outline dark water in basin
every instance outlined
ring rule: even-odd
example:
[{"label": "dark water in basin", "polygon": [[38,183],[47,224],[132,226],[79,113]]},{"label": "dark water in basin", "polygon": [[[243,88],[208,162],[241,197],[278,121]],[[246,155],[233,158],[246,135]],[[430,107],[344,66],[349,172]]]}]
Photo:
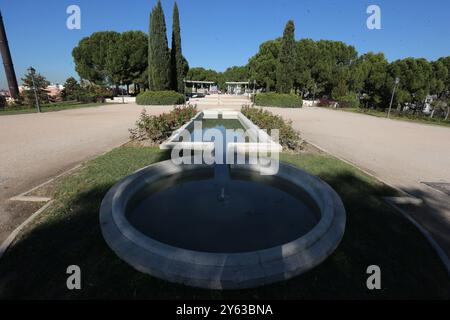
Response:
[{"label": "dark water in basin", "polygon": [[171,176],[151,185],[132,200],[127,210],[127,218],[135,228],[144,234],[160,242],[186,249],[198,251],[236,253],[271,248],[294,240],[308,233],[320,220],[318,209],[306,193],[295,185],[275,177],[243,172],[232,172],[227,181],[227,191],[225,199],[219,199],[219,194],[223,181],[214,178],[214,169],[191,172],[187,174]]}]

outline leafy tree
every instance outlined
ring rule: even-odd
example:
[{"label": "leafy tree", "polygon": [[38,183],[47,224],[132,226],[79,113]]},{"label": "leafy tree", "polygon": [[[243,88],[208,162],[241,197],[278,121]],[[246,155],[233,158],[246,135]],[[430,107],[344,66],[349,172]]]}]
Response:
[{"label": "leafy tree", "polygon": [[362,91],[366,96],[366,101],[367,105],[371,107],[375,107],[381,103],[383,98],[382,96],[384,88],[386,84],[386,80],[388,67],[389,64],[385,57],[383,53],[374,53],[370,52],[363,55],[358,59],[358,64],[364,75],[363,86]]},{"label": "leafy tree", "polygon": [[275,89],[276,81],[276,74],[278,62],[278,58],[282,40],[278,39],[265,42],[260,45],[259,52],[249,60],[248,66],[249,72],[249,77],[257,81],[257,85],[266,89],[266,91],[270,91]]},{"label": "leafy tree", "polygon": [[[342,42],[338,41],[321,40],[316,43],[317,47],[317,58],[311,67],[312,75],[318,87],[318,91],[324,95],[330,96],[333,88],[337,86],[340,81],[345,81],[350,84],[351,76],[351,68],[357,61],[358,54],[353,46],[349,46]],[[352,90],[358,89],[356,85]],[[354,87],[354,82],[351,83]]]},{"label": "leafy tree", "polygon": [[220,79],[220,73],[217,72],[213,70],[201,68],[202,67],[198,67],[196,68],[192,68],[188,71],[187,75],[187,79],[189,80],[200,81],[213,81],[217,83]]},{"label": "leafy tree", "polygon": [[281,41],[281,46],[279,56],[279,62],[278,62],[276,75],[277,81],[277,91],[280,93],[289,93],[293,89],[294,81],[294,69],[293,67],[295,63],[295,28],[294,23],[291,19],[287,24],[284,31],[283,37]]},{"label": "leafy tree", "polygon": [[315,85],[315,81],[312,75],[311,69],[315,60],[318,55],[318,49],[315,42],[310,39],[304,39],[297,42],[296,47],[296,62],[294,67],[295,69],[294,87],[300,90],[303,96],[310,95],[314,95]]},{"label": "leafy tree", "polygon": [[445,83],[447,92],[448,91],[450,91],[450,56],[446,56],[448,57],[443,57],[438,60],[439,61],[443,63],[447,69],[448,73]]},{"label": "leafy tree", "polygon": [[443,61],[438,60],[438,61],[431,62],[432,72],[431,80],[430,85],[430,94],[434,94],[440,97],[450,89],[447,85],[448,75],[449,71]]},{"label": "leafy tree", "polygon": [[171,56],[172,76],[172,86],[175,91],[180,92],[184,92],[184,83],[183,81],[185,78],[189,68],[187,61],[182,54],[181,33],[180,29],[179,10],[176,2],[175,1],[173,12],[173,24]]},{"label": "leafy tree", "polygon": [[114,72],[110,71],[111,64],[108,64],[108,60],[120,37],[119,33],[111,31],[107,31],[105,32],[98,32],[94,33],[89,37],[84,38],[79,42],[78,46],[73,49],[72,53],[75,63],[75,68],[80,77],[96,84],[103,85],[111,82],[111,80],[114,76]]},{"label": "leafy tree", "polygon": [[64,85],[64,88],[62,92],[62,97],[64,101],[74,100],[78,100],[81,93],[82,89],[80,85],[77,80],[73,77],[69,77],[66,81]]},{"label": "leafy tree", "polygon": [[348,95],[349,91],[348,85],[344,79],[341,79],[338,83],[336,87],[333,88],[332,93],[332,98],[338,100],[340,98]]},{"label": "leafy tree", "polygon": [[[48,103],[49,101],[48,91],[46,89],[50,84],[49,80],[48,82],[45,77],[38,73],[34,74],[34,82],[38,97],[40,103]],[[34,89],[32,76],[29,71],[21,80],[23,81],[23,85],[25,89],[22,93],[25,104],[31,106],[35,106],[35,93]]]},{"label": "leafy tree", "polygon": [[148,39],[146,34],[140,31],[128,31],[128,32],[121,33],[114,46],[110,46],[109,49],[107,59],[107,69],[110,74],[111,83],[115,85],[126,84],[128,93],[130,84],[139,82],[143,74],[147,76],[146,72],[147,68],[148,54]]},{"label": "leafy tree", "polygon": [[397,77],[401,80],[394,100],[395,104],[403,104],[407,102],[413,103],[419,106],[423,105],[424,100],[430,91],[430,84],[432,76],[432,65],[425,59],[421,59],[408,58],[395,61],[388,66],[388,74],[386,82],[386,88],[384,91],[384,107],[388,106],[394,85],[394,79]]},{"label": "leafy tree", "polygon": [[161,1],[158,1],[157,5],[152,11],[150,17],[149,40],[149,53],[148,57],[149,75],[149,84],[150,90],[157,91],[169,90],[171,86],[171,71],[170,62],[171,62],[166,31],[165,17],[161,3]]}]

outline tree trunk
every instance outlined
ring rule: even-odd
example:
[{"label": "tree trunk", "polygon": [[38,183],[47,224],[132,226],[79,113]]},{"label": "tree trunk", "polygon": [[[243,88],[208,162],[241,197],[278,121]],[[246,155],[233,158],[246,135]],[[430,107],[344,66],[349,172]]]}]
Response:
[{"label": "tree trunk", "polygon": [[447,107],[447,111],[446,115],[445,120],[448,120],[450,113],[450,106]]}]

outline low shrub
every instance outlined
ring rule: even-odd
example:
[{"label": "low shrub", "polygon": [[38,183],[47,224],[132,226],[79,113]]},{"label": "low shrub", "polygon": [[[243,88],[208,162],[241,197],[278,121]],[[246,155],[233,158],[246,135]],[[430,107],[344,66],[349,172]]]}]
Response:
[{"label": "low shrub", "polygon": [[1,95],[0,96],[0,109],[4,109],[7,105],[7,102],[5,97]]},{"label": "low shrub", "polygon": [[301,149],[301,143],[302,143],[300,135],[292,126],[292,121],[285,121],[281,116],[275,115],[268,111],[258,107],[242,106],[241,112],[250,120],[260,128],[266,130],[269,135],[272,129],[279,129],[279,142],[283,147],[289,150],[297,150]]},{"label": "low shrub", "polygon": [[103,103],[107,100],[106,99],[104,95],[100,95],[93,93],[86,93],[78,96],[78,101],[84,103]]},{"label": "low shrub", "polygon": [[182,104],[184,101],[184,96],[181,94],[174,91],[147,91],[140,94],[136,97],[136,103],[139,105],[173,105]]},{"label": "low shrub", "polygon": [[338,103],[340,108],[358,108],[360,105],[360,101],[356,95],[354,94],[348,94],[348,95],[338,98]]},{"label": "low shrub", "polygon": [[148,140],[154,144],[160,144],[170,137],[173,131],[179,128],[195,116],[197,112],[196,106],[176,106],[171,112],[162,114],[158,116],[149,115],[145,109],[142,112],[134,128],[129,130],[131,139],[141,141]]},{"label": "low shrub", "polygon": [[322,107],[336,107],[337,103],[337,101],[326,99],[320,99],[318,104],[317,105],[317,106]]},{"label": "low shrub", "polygon": [[289,108],[302,108],[303,102],[300,96],[293,94],[289,94],[267,93],[260,93],[255,96],[255,104],[258,106],[282,107]]}]

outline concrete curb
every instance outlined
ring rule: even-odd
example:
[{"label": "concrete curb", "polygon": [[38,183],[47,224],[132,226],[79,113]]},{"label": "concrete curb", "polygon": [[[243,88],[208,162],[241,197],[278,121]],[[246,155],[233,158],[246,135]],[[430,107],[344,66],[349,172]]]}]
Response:
[{"label": "concrete curb", "polygon": [[444,265],[446,269],[449,276],[450,276],[450,259],[444,251],[440,246],[434,239],[430,233],[415,220],[404,210],[397,206],[395,202],[395,198],[384,198],[385,202],[386,202],[392,207],[398,211],[409,221],[418,229],[427,240],[436,252]]},{"label": "concrete curb", "polygon": [[20,226],[16,228],[0,246],[0,260],[14,241],[18,235],[27,225],[33,221],[43,212],[49,207],[53,204],[53,200],[47,203],[23,222]]}]

